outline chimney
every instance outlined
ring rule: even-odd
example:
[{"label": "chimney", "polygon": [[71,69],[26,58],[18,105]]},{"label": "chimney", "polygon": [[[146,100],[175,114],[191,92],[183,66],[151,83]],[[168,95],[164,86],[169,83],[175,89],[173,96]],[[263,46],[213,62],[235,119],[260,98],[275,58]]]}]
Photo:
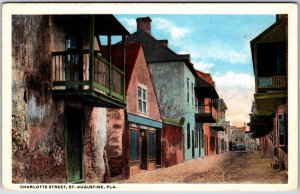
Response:
[{"label": "chimney", "polygon": [[168,47],[168,40],[164,39],[166,40],[159,40],[159,41],[163,46]]},{"label": "chimney", "polygon": [[287,14],[276,14],[276,21],[280,20],[282,18],[287,17]]},{"label": "chimney", "polygon": [[152,19],[151,21],[150,17],[141,17],[136,19],[137,23],[137,31],[142,30],[151,35],[151,23]]}]

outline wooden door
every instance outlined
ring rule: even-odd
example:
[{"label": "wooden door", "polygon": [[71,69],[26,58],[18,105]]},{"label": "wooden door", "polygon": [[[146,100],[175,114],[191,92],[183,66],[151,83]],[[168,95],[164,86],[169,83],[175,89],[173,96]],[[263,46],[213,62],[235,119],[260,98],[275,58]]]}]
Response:
[{"label": "wooden door", "polygon": [[83,164],[82,159],[83,161],[82,153],[83,155],[82,134],[82,124],[83,118],[82,120],[83,115],[82,111],[77,109],[69,109],[71,108],[67,109],[67,176],[68,182],[82,182],[83,180]]},{"label": "wooden door", "polygon": [[140,165],[141,169],[146,170],[147,170],[147,165],[148,151],[147,134],[146,130],[142,129],[140,130],[141,142],[141,164],[140,162],[141,166]]}]

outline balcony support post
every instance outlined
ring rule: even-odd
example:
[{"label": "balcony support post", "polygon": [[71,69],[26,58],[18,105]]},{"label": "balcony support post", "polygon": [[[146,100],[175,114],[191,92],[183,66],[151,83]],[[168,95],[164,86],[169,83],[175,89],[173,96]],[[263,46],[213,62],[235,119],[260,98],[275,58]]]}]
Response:
[{"label": "balcony support post", "polygon": [[90,90],[93,90],[94,74],[94,15],[91,15],[89,21],[89,78],[90,86]]},{"label": "balcony support post", "polygon": [[109,24],[109,30],[108,39],[109,57],[109,96],[112,96],[111,89],[112,91],[112,79],[113,81],[112,76],[112,55],[111,40],[111,30],[110,21]]},{"label": "balcony support post", "polygon": [[122,52],[123,56],[122,54],[123,70],[123,82],[122,86],[123,90],[123,102],[126,102],[126,90],[125,92],[126,88],[126,66],[125,68],[126,64],[126,54],[125,39],[125,35],[122,35],[122,48],[123,54]]}]

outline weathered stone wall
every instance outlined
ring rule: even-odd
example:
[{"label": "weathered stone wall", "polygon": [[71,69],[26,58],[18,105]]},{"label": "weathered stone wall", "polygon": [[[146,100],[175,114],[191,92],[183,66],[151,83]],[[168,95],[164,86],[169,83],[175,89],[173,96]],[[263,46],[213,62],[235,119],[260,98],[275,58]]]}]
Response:
[{"label": "weathered stone wall", "polygon": [[124,110],[120,109],[108,109],[107,112],[107,128],[108,126],[107,135],[107,146],[106,148],[108,156],[109,161],[110,173],[112,177],[116,176],[123,175],[123,157],[124,159],[123,152],[123,132],[125,125]]},{"label": "weathered stone wall", "polygon": [[50,76],[51,74],[51,48],[50,50],[51,40],[49,18],[48,16],[13,16],[12,19],[12,154],[13,182],[66,182],[66,173],[64,147],[64,122],[63,118],[64,108],[64,102],[53,103],[50,90],[51,82]]},{"label": "weathered stone wall", "polygon": [[[63,183],[67,182],[66,152],[65,135],[65,107],[69,102],[61,100],[53,101],[51,90],[51,75],[52,51],[63,51],[65,48],[65,33],[63,27],[58,27],[53,20],[53,16],[48,16],[13,16],[12,21],[12,131],[12,178],[14,183],[52,183],[56,182]],[[79,103],[78,108],[83,109],[84,113],[83,123],[84,131],[83,141],[84,147],[83,159],[84,177],[87,183],[103,182],[105,170],[103,159],[103,152],[106,142],[106,108],[95,108]]]},{"label": "weathered stone wall", "polygon": [[[156,78],[151,79],[150,71],[149,71],[145,58],[144,53],[142,49],[140,49],[140,51],[136,60],[136,65],[135,65],[131,76],[130,81],[128,88],[126,92],[126,97],[127,109],[128,113],[133,113],[133,114],[141,116],[150,118],[157,121],[161,121],[160,113],[159,110],[157,97],[154,88],[154,84],[151,82]],[[139,113],[138,108],[138,99],[137,90],[138,86],[142,86],[146,87],[147,91],[147,111],[146,115],[142,113]]]}]

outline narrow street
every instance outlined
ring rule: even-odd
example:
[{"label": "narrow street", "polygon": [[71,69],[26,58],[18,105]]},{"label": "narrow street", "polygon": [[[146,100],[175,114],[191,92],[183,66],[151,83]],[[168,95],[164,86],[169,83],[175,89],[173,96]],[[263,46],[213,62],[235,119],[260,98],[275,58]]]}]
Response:
[{"label": "narrow street", "polygon": [[146,171],[134,176],[129,178],[131,179],[114,181],[120,183],[232,183],[263,183],[267,184],[274,183],[274,184],[287,183],[287,173],[284,171],[280,171],[272,169],[270,164],[275,161],[268,157],[260,156],[259,152],[227,152],[225,153],[214,156],[207,157],[203,159],[192,160],[167,168],[163,168],[152,171]]}]

